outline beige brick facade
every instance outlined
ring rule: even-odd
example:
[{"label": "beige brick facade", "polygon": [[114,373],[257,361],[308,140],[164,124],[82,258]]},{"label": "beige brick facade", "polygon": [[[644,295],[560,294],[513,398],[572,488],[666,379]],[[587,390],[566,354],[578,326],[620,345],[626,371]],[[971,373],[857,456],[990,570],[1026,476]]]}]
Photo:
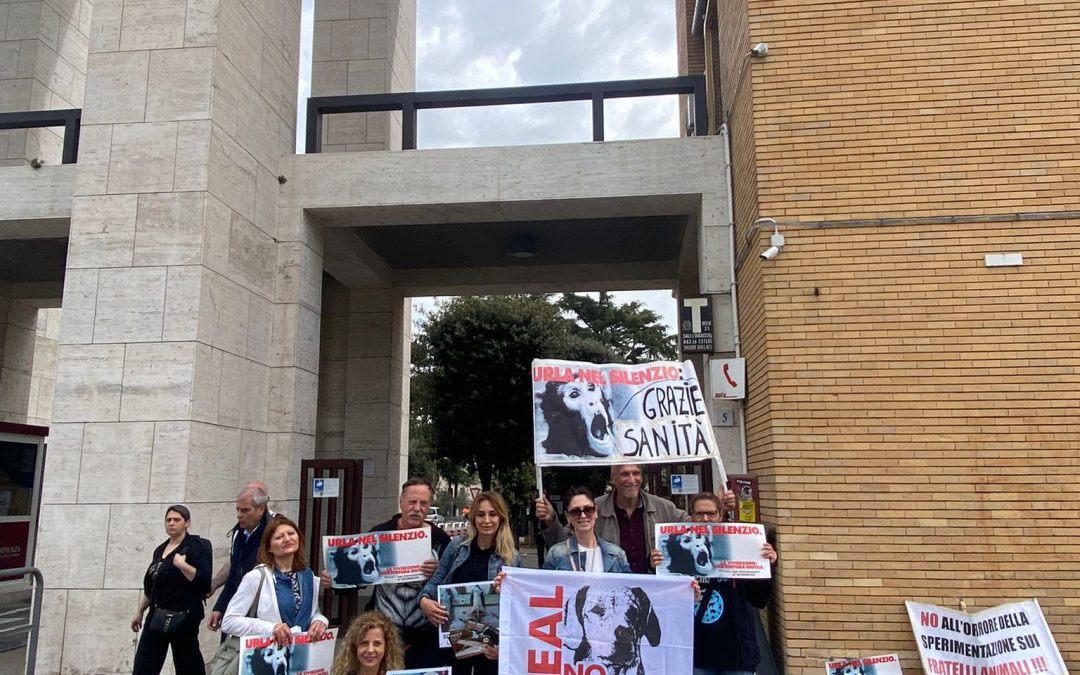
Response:
[{"label": "beige brick facade", "polygon": [[[1080,489],[1080,296],[1080,213],[1076,62],[1080,56],[1075,3],[1004,2],[830,2],[738,0],[719,4],[717,28],[705,34],[719,46],[721,64],[711,74],[733,137],[739,299],[743,353],[748,360],[747,426],[750,470],[761,477],[764,520],[777,528],[782,565],[770,625],[788,673],[818,673],[829,656],[900,652],[906,672],[922,669],[903,603],[906,598],[977,611],[1011,599],[1038,598],[1067,664],[1080,662],[1080,525],[1074,500]],[[750,227],[759,216],[777,219],[788,243],[773,262],[757,259],[772,229]],[[988,268],[985,253],[1022,253],[1023,267]],[[684,36],[686,61],[701,69],[704,41]],[[766,60],[746,62],[743,55],[759,40],[770,44]],[[691,16],[693,0],[679,10]]]}]

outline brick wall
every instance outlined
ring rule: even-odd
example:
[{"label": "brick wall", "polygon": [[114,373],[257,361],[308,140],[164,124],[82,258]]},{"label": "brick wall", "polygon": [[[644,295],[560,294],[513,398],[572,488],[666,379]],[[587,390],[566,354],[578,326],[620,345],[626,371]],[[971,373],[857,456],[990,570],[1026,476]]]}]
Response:
[{"label": "brick wall", "polygon": [[[901,3],[736,0],[718,4],[722,96],[733,132],[740,324],[750,386],[746,404],[750,470],[761,478],[764,521],[777,526],[782,563],[771,618],[774,642],[790,673],[819,673],[827,657],[900,651],[905,671],[922,669],[902,601],[912,599],[956,607],[962,598],[971,612],[1017,598],[1038,597],[1067,663],[1080,661],[1080,525],[1073,502],[1080,489],[1080,355],[1080,301],[1074,287],[1080,279],[1080,224],[1068,211],[1080,205],[1076,65],[1080,50],[1067,4],[1025,2]],[[779,219],[788,242],[783,254],[767,264],[756,259],[772,232],[750,227],[759,215]],[[743,55],[758,40],[770,43],[769,57],[746,66],[746,79],[735,93]],[[1025,262],[1020,268],[986,268],[983,255],[1019,251]]]}]

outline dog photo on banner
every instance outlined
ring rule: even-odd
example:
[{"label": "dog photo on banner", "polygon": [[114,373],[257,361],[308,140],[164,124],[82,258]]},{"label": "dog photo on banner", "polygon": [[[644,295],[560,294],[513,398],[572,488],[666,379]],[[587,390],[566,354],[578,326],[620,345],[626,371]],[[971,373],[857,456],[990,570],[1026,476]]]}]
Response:
[{"label": "dog photo on banner", "polygon": [[289,645],[277,645],[272,637],[262,636],[251,636],[242,638],[239,665],[239,675],[296,675],[315,672],[330,672],[334,658],[337,630],[328,628],[318,640],[312,640],[305,632],[293,635],[293,643]]},{"label": "dog photo on banner", "polygon": [[683,577],[608,573],[590,573],[508,568],[500,593],[500,675],[689,675],[693,666],[693,590]]},{"label": "dog photo on banner", "polygon": [[352,535],[332,535],[322,537],[324,566],[332,578],[332,588],[353,588],[361,586],[419,581],[425,578],[420,570],[423,562],[431,557],[431,536],[428,527],[387,532],[375,532]]}]

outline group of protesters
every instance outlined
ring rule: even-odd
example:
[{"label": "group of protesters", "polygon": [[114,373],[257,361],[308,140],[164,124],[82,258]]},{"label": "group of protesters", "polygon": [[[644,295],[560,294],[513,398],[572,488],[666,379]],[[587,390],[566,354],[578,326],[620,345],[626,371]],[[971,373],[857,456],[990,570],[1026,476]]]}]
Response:
[{"label": "group of protesters", "polygon": [[[318,607],[319,589],[331,583],[328,571],[315,574],[309,566],[303,534],[293,520],[269,510],[266,485],[252,481],[236,497],[236,524],[231,531],[228,561],[214,574],[210,542],[190,533],[191,514],[182,504],[168,507],[164,524],[169,539],[156,548],[145,576],[139,605],[130,627],[142,631],[134,660],[134,675],[158,675],[170,647],[177,674],[205,675],[206,670],[197,638],[205,600],[221,588],[206,625],[212,631],[222,631],[222,643],[210,665],[210,673],[236,672],[237,637],[252,635],[272,636],[277,644],[288,644],[298,632],[318,639],[329,623]],[[498,669],[498,647],[488,645],[480,656],[455,660],[450,650],[439,648],[438,627],[448,621],[448,608],[438,602],[439,585],[502,580],[504,568],[522,566],[505,499],[496,491],[479,492],[469,509],[467,534],[454,539],[426,521],[434,490],[426,480],[414,478],[402,484],[398,513],[371,529],[376,532],[430,527],[432,557],[420,566],[424,581],[376,585],[365,612],[353,619],[340,644],[331,675],[380,675],[396,669],[432,669],[452,665],[456,675],[494,675]],[[642,490],[642,466],[626,464],[611,467],[612,492],[598,497],[585,487],[572,487],[564,498],[566,526],[557,520],[550,501],[537,498],[534,514],[545,525],[540,535],[547,545],[543,569],[592,572],[652,573],[662,560],[653,535],[657,522],[718,522],[736,506],[733,492],[697,494],[688,501],[689,513],[670,501]],[[751,607],[764,607],[771,593],[771,581],[709,579],[695,580],[694,675],[753,673],[760,660]],[[765,543],[760,555],[775,565],[777,553]]]}]

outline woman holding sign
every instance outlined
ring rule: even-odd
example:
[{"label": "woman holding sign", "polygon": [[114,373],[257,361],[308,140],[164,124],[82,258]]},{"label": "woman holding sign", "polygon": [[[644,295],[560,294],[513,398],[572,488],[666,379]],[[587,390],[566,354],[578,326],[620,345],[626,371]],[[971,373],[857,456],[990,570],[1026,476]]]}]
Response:
[{"label": "woman holding sign", "polygon": [[262,538],[258,557],[260,564],[244,576],[222,619],[222,632],[235,636],[272,635],[279,646],[291,644],[293,632],[306,632],[314,639],[318,639],[326,629],[327,619],[318,610],[319,579],[308,566],[303,537],[295,523],[279,514],[268,522]]},{"label": "woman holding sign", "polygon": [[[437,570],[421,591],[420,609],[432,624],[438,626],[445,624],[449,619],[448,609],[437,601],[438,585],[492,581],[504,566],[521,567],[521,558],[517,551],[509,523],[508,507],[500,494],[487,490],[477,495],[469,509],[467,535],[453,540],[443,553]],[[489,646],[485,648],[486,661],[478,657],[464,659],[454,666],[455,675],[493,675],[497,670],[497,649]]]},{"label": "woman holding sign", "polygon": [[567,492],[564,502],[567,506],[565,512],[573,531],[569,539],[555,544],[547,551],[542,568],[552,570],[596,572],[615,572],[630,573],[631,571],[625,552],[619,546],[599,538],[595,533],[597,514],[594,495],[587,487],[573,486]]}]

